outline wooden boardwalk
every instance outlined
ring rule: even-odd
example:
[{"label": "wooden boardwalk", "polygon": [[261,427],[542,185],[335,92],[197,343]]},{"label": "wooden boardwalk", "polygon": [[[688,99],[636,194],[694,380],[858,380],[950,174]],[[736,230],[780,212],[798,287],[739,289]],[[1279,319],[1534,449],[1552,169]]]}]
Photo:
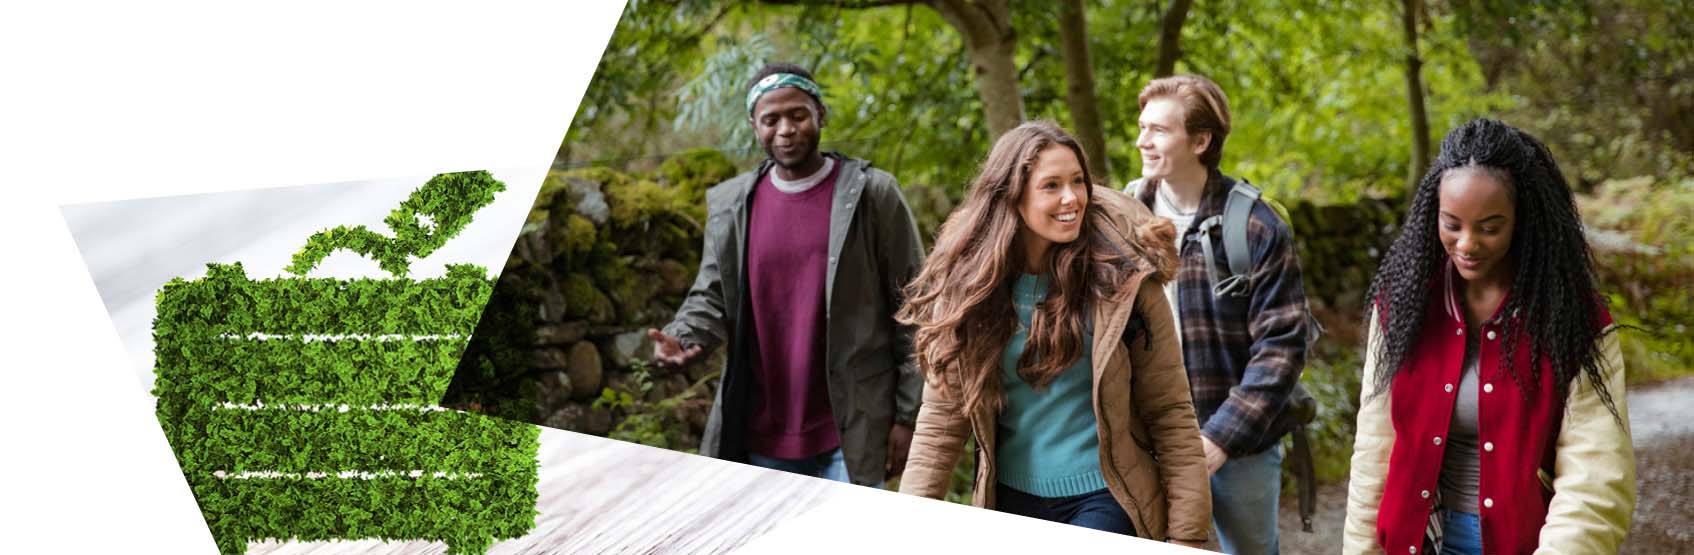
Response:
[{"label": "wooden boardwalk", "polygon": [[[1072,552],[1201,553],[1197,550],[852,485],[838,483],[549,428],[541,428],[538,523],[527,536],[493,544],[489,554],[713,554],[733,552],[782,555],[798,551],[832,553]],[[288,555],[374,554],[442,554],[447,546],[441,542],[360,540],[327,542],[250,542],[248,553]]]},{"label": "wooden boardwalk", "polygon": [[[643,554],[704,554],[729,552],[786,521],[850,489],[858,487],[545,427],[540,436],[537,526],[525,537],[495,543],[489,555],[572,553]],[[272,541],[249,543],[249,554],[301,555],[362,554],[442,554],[447,550],[442,542],[384,542],[377,540],[318,542]]]}]

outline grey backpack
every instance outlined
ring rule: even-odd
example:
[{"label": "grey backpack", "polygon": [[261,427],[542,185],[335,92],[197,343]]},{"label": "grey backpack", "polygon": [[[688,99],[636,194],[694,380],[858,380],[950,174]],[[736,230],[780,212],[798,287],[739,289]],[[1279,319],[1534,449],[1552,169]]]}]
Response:
[{"label": "grey backpack", "polygon": [[[1205,257],[1210,260],[1216,259],[1212,229],[1220,227],[1229,275],[1219,278],[1215,264],[1205,264],[1213,296],[1243,298],[1250,294],[1251,257],[1247,229],[1255,201],[1262,201],[1274,211],[1289,229],[1291,238],[1294,230],[1287,209],[1274,199],[1263,198],[1261,190],[1244,179],[1236,179],[1228,194],[1223,211],[1202,221],[1197,230],[1202,236],[1199,240]],[[1312,532],[1312,516],[1315,511],[1315,471],[1306,426],[1316,419],[1317,400],[1297,382],[1287,402],[1299,425],[1292,430],[1293,446],[1291,456],[1298,482],[1300,515],[1304,532]],[[1308,328],[1307,347],[1311,346],[1325,331],[1307,307],[1304,312]],[[1125,187],[1124,192],[1137,198],[1146,180],[1137,178]]]}]

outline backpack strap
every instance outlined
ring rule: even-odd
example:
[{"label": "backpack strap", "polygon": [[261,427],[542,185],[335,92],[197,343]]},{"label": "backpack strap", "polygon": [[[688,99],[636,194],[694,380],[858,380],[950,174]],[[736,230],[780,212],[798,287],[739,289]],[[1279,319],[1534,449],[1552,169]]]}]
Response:
[{"label": "backpack strap", "polygon": [[1253,205],[1262,195],[1261,190],[1244,179],[1238,179],[1232,187],[1223,212],[1223,239],[1231,275],[1247,275],[1250,271],[1250,248],[1248,242],[1247,229]]},{"label": "backpack strap", "polygon": [[1247,228],[1254,202],[1260,198],[1262,192],[1244,179],[1237,179],[1231,187],[1222,214],[1211,216],[1201,223],[1199,230],[1202,235],[1201,244],[1206,260],[1216,260],[1211,232],[1213,228],[1222,227],[1222,235],[1229,275],[1220,280],[1214,264],[1207,264],[1206,268],[1214,296],[1221,297],[1228,296],[1243,297],[1247,295],[1250,282],[1248,278],[1251,268],[1250,249],[1247,237]]}]

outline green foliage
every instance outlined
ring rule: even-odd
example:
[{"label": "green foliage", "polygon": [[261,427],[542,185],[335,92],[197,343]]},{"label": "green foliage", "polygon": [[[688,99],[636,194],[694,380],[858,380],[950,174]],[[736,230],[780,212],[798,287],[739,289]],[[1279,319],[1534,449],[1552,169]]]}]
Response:
[{"label": "green foliage", "polygon": [[[560,151],[562,158],[582,160],[605,156],[621,156],[625,153],[674,152],[667,128],[676,112],[676,103],[650,93],[657,90],[674,91],[678,84],[676,75],[691,74],[698,65],[699,48],[709,32],[735,7],[735,2],[707,2],[691,0],[635,0],[626,3],[617,32],[613,33],[598,63],[592,86],[587,88]],[[600,133],[600,129],[624,129],[625,133]]]},{"label": "green foliage", "polygon": [[591,409],[608,411],[623,417],[607,437],[613,439],[662,448],[696,452],[687,436],[689,427],[682,415],[684,407],[689,404],[698,404],[708,394],[708,385],[718,377],[716,373],[704,377],[679,393],[654,401],[647,401],[655,386],[651,370],[646,361],[637,360],[632,363],[630,385],[622,391],[606,386],[592,405]]},{"label": "green foliage", "polygon": [[1499,115],[1506,121],[1526,129],[1547,143],[1567,175],[1581,191],[1609,179],[1654,175],[1673,179],[1694,175],[1694,39],[1694,18],[1687,17],[1689,3],[1648,0],[1567,0],[1528,3],[1505,0],[1486,0],[1455,3],[1456,23],[1466,38],[1490,89],[1509,91],[1516,101]]},{"label": "green foliage", "polygon": [[[1362,362],[1357,346],[1323,343],[1321,348],[1311,351],[1301,379],[1302,386],[1317,400],[1317,418],[1306,428],[1313,455],[1315,479],[1320,483],[1346,479],[1349,471],[1360,395]],[[1285,457],[1284,489],[1291,492],[1297,485],[1291,457]],[[1286,449],[1292,449],[1292,437],[1284,440]]]},{"label": "green foliage", "polygon": [[340,226],[314,234],[300,251],[295,254],[288,271],[302,277],[335,250],[346,249],[372,258],[378,262],[381,268],[397,277],[405,277],[409,270],[408,256],[426,257],[459,233],[471,220],[472,214],[493,201],[494,194],[505,189],[504,184],[494,179],[487,171],[439,174],[415,191],[383,220],[394,234],[392,240],[363,226]]},{"label": "green foliage", "polygon": [[1615,321],[1642,329],[1620,332],[1631,383],[1694,374],[1694,295],[1689,294],[1689,286],[1694,283],[1694,223],[1686,216],[1694,211],[1694,178],[1665,181],[1646,177],[1605,182],[1597,186],[1594,195],[1577,197],[1584,221],[1592,233],[1602,234],[1594,240],[1596,267],[1602,290],[1607,294]]},{"label": "green foliage", "polygon": [[611,223],[614,228],[633,229],[644,228],[644,224],[665,213],[676,212],[701,215],[703,220],[704,207],[698,203],[686,203],[677,193],[676,189],[663,186],[653,181],[642,179],[620,184],[609,184],[604,188],[611,211]]},{"label": "green foliage", "polygon": [[[205,278],[171,280],[157,294],[154,326],[156,414],[222,553],[243,553],[249,540],[272,538],[310,541],[361,538],[444,541],[450,553],[482,553],[498,538],[520,537],[535,525],[538,429],[526,424],[437,408],[493,287],[481,267],[451,264],[443,277],[418,281],[399,279],[249,279],[240,264],[209,264]],[[406,255],[428,255],[470,222],[470,215],[503,186],[482,171],[434,177],[386,220],[397,238],[381,245],[345,240],[363,229],[320,232],[295,257],[293,271],[302,275],[336,247],[377,257],[396,277],[406,274]]]},{"label": "green foliage", "polygon": [[707,189],[735,176],[739,171],[731,160],[719,150],[707,148],[696,148],[677,153],[663,162],[655,172],[656,178],[677,190],[680,199],[691,206],[702,206],[705,202],[704,196]]},{"label": "green foliage", "polygon": [[946,501],[967,505],[972,503],[977,466],[976,445],[974,437],[966,441],[960,461],[955,466],[950,477],[949,488],[945,498]]},{"label": "green foliage", "polygon": [[[1181,44],[1185,53],[1176,72],[1197,72],[1213,78],[1227,93],[1234,122],[1225,146],[1224,171],[1249,178],[1270,193],[1285,198],[1302,197],[1325,203],[1346,202],[1368,193],[1381,195],[1405,189],[1413,143],[1405,77],[1405,57],[1409,53],[1400,25],[1399,2],[1314,2],[1298,0],[1274,0],[1266,2],[1234,1],[1196,4]],[[1422,12],[1418,50],[1429,123],[1431,153],[1444,133],[1466,120],[1495,112],[1511,103],[1508,93],[1487,90],[1481,74],[1449,16],[1437,10]],[[1122,135],[1133,141],[1133,119]],[[1125,148],[1129,160],[1139,161],[1132,148]]]},{"label": "green foliage", "polygon": [[560,249],[557,254],[574,257],[589,254],[597,242],[597,231],[592,222],[586,218],[574,213],[566,214],[566,225],[558,227],[564,234],[556,238]]},{"label": "green foliage", "polygon": [[446,276],[414,282],[400,279],[278,279],[248,280],[239,262],[231,265],[209,264],[206,277],[196,280],[172,279],[157,294],[158,311],[154,323],[154,336],[174,343],[177,336],[215,337],[219,334],[397,334],[422,335],[460,333],[473,328],[491,288],[482,268],[469,265],[448,265]]}]

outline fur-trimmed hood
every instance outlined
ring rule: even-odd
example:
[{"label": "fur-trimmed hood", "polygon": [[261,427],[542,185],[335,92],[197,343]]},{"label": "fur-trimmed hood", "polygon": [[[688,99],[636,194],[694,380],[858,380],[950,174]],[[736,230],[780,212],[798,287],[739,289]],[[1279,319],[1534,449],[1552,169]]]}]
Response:
[{"label": "fur-trimmed hood", "polygon": [[1148,278],[1162,283],[1175,278],[1179,263],[1176,247],[1176,230],[1174,224],[1166,219],[1155,216],[1146,206],[1118,190],[1094,185],[1090,209],[1097,210],[1100,217],[1095,219],[1095,229],[1114,246],[1125,251],[1139,269],[1152,269]]}]

